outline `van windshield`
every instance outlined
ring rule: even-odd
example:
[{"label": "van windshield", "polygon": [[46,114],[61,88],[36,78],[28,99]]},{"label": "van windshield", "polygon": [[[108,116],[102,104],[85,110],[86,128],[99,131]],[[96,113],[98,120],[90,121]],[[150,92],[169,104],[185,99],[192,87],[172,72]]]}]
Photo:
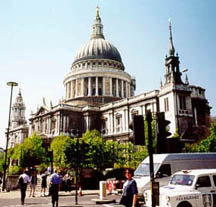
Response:
[{"label": "van windshield", "polygon": [[174,175],[171,179],[170,184],[177,185],[184,185],[191,186],[193,182],[195,176],[193,175],[182,175],[182,174],[180,175],[176,174],[178,175]]},{"label": "van windshield", "polygon": [[[150,174],[150,165],[147,163],[141,163],[137,168],[134,173],[135,176],[149,176]],[[158,169],[160,164],[158,163],[154,163],[154,173],[156,173]]]}]

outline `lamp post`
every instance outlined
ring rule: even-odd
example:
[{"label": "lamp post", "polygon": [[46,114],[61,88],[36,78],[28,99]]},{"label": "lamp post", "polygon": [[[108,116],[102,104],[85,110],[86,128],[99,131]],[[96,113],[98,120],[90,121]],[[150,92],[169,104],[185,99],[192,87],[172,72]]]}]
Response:
[{"label": "lamp post", "polygon": [[12,97],[13,91],[13,87],[18,86],[18,83],[14,82],[8,82],[7,85],[11,87],[10,101],[9,110],[8,126],[7,130],[6,139],[6,148],[5,153],[4,168],[3,183],[3,188],[2,190],[4,191],[6,187],[6,178],[7,162],[7,155],[8,149],[9,133],[10,121],[11,111]]},{"label": "lamp post", "polygon": [[70,137],[72,138],[76,138],[76,151],[75,166],[75,174],[76,178],[75,189],[75,205],[78,205],[78,187],[79,175],[78,171],[79,165],[79,140],[78,136],[79,138],[79,130],[77,129],[71,129],[70,132]]}]

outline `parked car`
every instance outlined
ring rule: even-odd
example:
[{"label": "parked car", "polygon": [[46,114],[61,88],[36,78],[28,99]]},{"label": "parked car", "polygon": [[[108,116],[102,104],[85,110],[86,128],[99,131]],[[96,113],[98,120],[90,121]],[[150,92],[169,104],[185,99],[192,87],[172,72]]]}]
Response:
[{"label": "parked car", "polygon": [[[159,189],[160,195],[159,207],[216,207],[216,169],[198,169],[196,170],[183,170],[174,174],[171,178],[169,184]],[[144,193],[145,202],[147,207],[151,207],[152,203],[151,200],[151,196],[150,189]]]}]

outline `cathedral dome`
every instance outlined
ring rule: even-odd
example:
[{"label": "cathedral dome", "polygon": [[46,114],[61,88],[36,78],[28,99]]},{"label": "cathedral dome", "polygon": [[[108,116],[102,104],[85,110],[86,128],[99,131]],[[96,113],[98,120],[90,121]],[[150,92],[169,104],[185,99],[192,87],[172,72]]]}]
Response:
[{"label": "cathedral dome", "polygon": [[75,58],[74,63],[81,60],[96,59],[108,59],[120,62],[121,64],[122,62],[121,57],[116,47],[109,42],[102,38],[93,38],[87,42],[78,52]]},{"label": "cathedral dome", "polygon": [[78,51],[70,68],[71,71],[66,76],[63,83],[65,87],[65,99],[67,104],[77,105],[81,106],[88,105],[99,105],[119,100],[123,98],[129,97],[133,94],[134,88],[132,84],[132,79],[130,75],[126,72],[119,52],[116,47],[104,38],[103,27],[99,13],[99,7],[97,7],[96,12],[96,17],[94,20],[92,28],[92,33],[90,38]]},{"label": "cathedral dome", "polygon": [[97,6],[97,11],[96,18],[94,21],[92,35],[90,40],[80,48],[78,52],[75,57],[73,64],[74,64],[80,61],[87,60],[92,60],[96,59],[98,60],[103,59],[116,61],[122,64],[123,65],[121,57],[119,52],[115,46],[106,40],[105,39],[103,33],[103,27],[99,13],[99,9]]}]

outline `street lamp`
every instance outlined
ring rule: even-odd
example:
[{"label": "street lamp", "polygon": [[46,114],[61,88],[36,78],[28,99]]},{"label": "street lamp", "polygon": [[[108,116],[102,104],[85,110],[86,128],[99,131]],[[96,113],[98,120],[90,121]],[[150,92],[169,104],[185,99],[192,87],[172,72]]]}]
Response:
[{"label": "street lamp", "polygon": [[70,137],[72,138],[76,138],[76,151],[75,166],[75,174],[76,178],[75,189],[75,205],[78,205],[78,184],[79,178],[78,180],[79,174],[78,176],[79,172],[78,174],[79,162],[79,151],[80,153],[79,146],[79,130],[77,129],[72,129],[68,132],[70,133]]},{"label": "street lamp", "polygon": [[13,91],[13,87],[18,86],[18,83],[14,82],[8,82],[7,85],[11,87],[10,101],[9,110],[8,126],[7,131],[6,138],[7,136],[6,141],[6,148],[5,153],[4,168],[3,183],[3,189],[2,189],[4,192],[6,185],[6,178],[7,162],[7,153],[8,149],[9,133],[10,121],[11,111],[12,97]]}]

